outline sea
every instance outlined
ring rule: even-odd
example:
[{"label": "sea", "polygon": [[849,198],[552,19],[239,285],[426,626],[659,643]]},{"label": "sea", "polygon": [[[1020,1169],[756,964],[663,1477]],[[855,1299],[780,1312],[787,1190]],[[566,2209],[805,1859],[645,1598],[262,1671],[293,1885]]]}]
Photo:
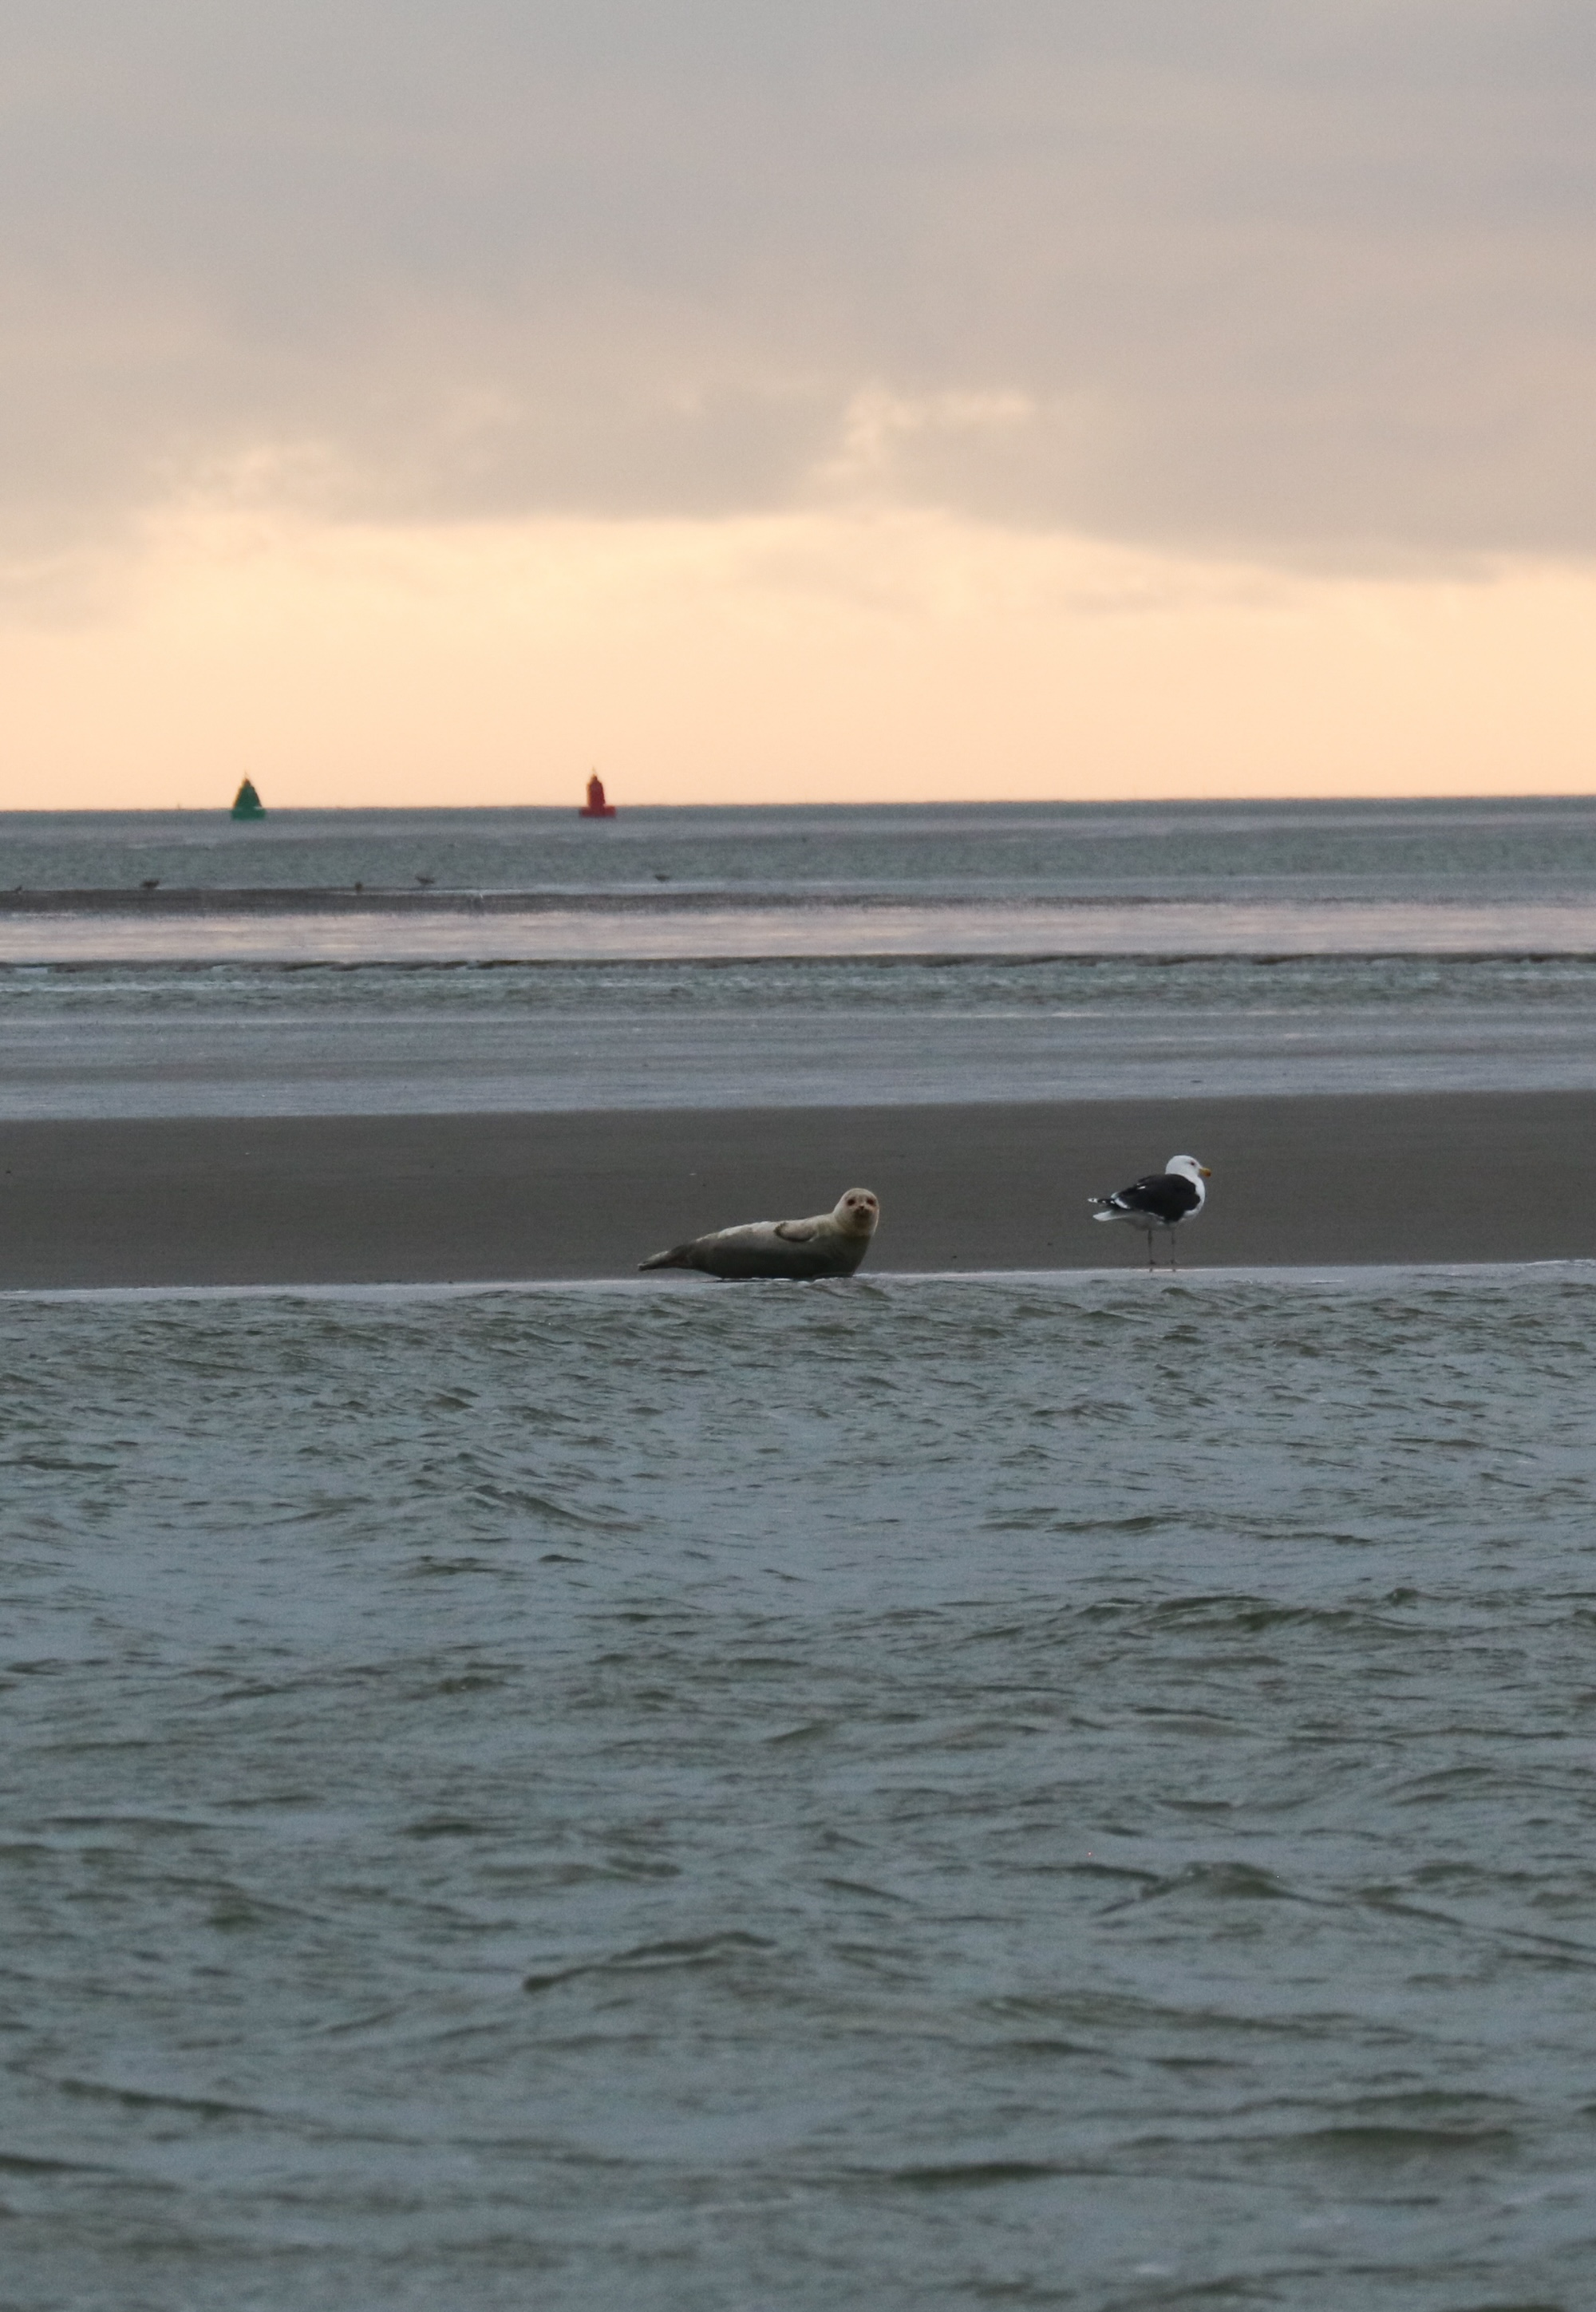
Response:
[{"label": "sea", "polygon": [[235,825],[223,813],[0,814],[0,1117],[434,1112],[902,1103],[1235,1092],[1596,1088],[1596,797],[1508,802],[623,810],[613,822],[583,823],[574,810],[294,811]]},{"label": "sea", "polygon": [[[1596,1265],[874,1277],[802,1289],[618,1283],[0,1295],[0,2304],[16,2312],[890,2312],[1058,2306],[1094,2312],[1582,2312],[1596,2299]],[[1596,1080],[1596,800],[1520,802],[732,812],[275,814],[254,828],[198,814],[0,817],[0,1117],[1104,1097],[1136,1089],[1590,1088]]]}]

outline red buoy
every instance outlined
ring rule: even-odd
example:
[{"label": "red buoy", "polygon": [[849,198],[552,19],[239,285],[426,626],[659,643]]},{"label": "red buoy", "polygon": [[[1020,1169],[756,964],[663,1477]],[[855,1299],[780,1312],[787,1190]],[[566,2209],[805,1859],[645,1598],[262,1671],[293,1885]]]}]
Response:
[{"label": "red buoy", "polygon": [[613,819],[616,815],[616,807],[606,802],[603,784],[596,774],[588,781],[586,803],[579,810],[579,815],[585,819]]}]

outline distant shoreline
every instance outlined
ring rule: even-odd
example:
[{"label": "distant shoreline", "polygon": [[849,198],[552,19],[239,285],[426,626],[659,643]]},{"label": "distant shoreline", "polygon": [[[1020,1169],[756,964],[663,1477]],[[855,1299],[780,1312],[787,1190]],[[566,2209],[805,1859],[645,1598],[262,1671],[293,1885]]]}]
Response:
[{"label": "distant shoreline", "polygon": [[[421,914],[449,915],[532,915],[554,912],[671,912],[723,909],[806,908],[870,905],[959,906],[965,901],[895,898],[890,889],[819,894],[782,887],[661,884],[653,888],[537,887],[528,889],[414,889],[392,887],[276,887],[65,888],[0,891],[0,915],[128,915],[136,916]],[[1132,897],[1122,903],[1129,907],[1156,903]],[[1064,899],[1061,906],[1101,904],[1093,901]]]},{"label": "distant shoreline", "polygon": [[864,1273],[1138,1267],[1145,1256],[1131,1231],[1092,1222],[1085,1200],[1188,1149],[1215,1168],[1210,1208],[1177,1243],[1182,1265],[1238,1267],[1596,1259],[1596,1207],[1589,1195],[1589,1150],[1596,1140],[1596,1091],[1519,1094],[1439,1092],[874,1108],[21,1122],[0,1126],[0,1288],[527,1281],[621,1277],[662,1245],[713,1225],[812,1211],[852,1184],[873,1187],[884,1200],[882,1230]]}]

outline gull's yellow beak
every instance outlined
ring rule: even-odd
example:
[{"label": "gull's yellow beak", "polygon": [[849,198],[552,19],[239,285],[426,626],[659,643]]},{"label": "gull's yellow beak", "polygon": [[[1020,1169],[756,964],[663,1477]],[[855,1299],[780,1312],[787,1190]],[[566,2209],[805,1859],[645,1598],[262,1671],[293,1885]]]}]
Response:
[{"label": "gull's yellow beak", "polygon": [[1206,1179],[1212,1177],[1211,1168],[1204,1167],[1199,1167],[1201,1177]]}]

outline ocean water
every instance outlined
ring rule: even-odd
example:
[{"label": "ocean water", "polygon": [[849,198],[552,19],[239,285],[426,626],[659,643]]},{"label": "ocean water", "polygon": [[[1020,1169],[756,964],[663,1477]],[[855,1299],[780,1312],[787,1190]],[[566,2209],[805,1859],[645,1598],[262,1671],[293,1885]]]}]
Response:
[{"label": "ocean water", "polygon": [[[722,1292],[687,1279],[562,1289],[1,1297],[0,2305],[5,2312],[823,2312],[1064,2305],[1087,2312],[1583,2312],[1596,2264],[1596,1534],[1592,1427],[1596,1269],[897,1278]],[[1556,803],[778,812],[396,813],[0,817],[0,1119],[1086,1098],[1147,1092],[1596,1087],[1596,801]],[[312,901],[169,900],[267,884]]]},{"label": "ocean water", "polygon": [[1583,1090],[1596,1087],[1596,798],[1535,802],[626,811],[613,823],[584,827],[573,811],[289,812],[237,828],[220,814],[0,814],[0,1117],[864,1104],[1369,1090]]},{"label": "ocean water", "polygon": [[1506,803],[1087,806],[628,810],[614,822],[584,826],[573,810],[289,812],[236,828],[222,814],[0,814],[0,966],[172,962],[408,964],[998,957],[1370,954],[1596,953],[1596,798]]},{"label": "ocean water", "polygon": [[715,898],[947,900],[1115,901],[1590,902],[1596,894],[1596,796],[1479,801],[638,809],[622,808],[614,822],[583,823],[574,810],[275,810],[261,823],[234,825],[224,812],[0,813],[0,891],[179,888],[526,891],[587,901],[601,894]]},{"label": "ocean water", "polygon": [[1591,1449],[1596,1271],[1548,1269],[883,1281],[824,1285],[5,1300],[0,1882],[5,1915],[0,2296],[11,2312],[437,2312],[544,2307],[720,2312],[1041,2306],[1427,2312],[1588,2306],[1596,2256],[1596,1511]]},{"label": "ocean water", "polygon": [[0,1117],[636,1109],[1369,1090],[1596,1089],[1596,953],[1443,958],[1414,955],[960,959],[938,965],[854,958],[651,965],[365,966],[352,969],[133,964],[0,970]]}]

